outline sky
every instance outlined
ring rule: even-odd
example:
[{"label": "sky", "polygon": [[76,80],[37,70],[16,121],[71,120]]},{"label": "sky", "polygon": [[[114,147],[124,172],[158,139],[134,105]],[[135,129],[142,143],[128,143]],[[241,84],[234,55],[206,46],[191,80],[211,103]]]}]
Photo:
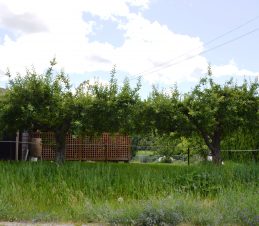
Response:
[{"label": "sky", "polygon": [[141,95],[144,99],[151,91],[153,85],[166,90],[177,84],[181,92],[186,92],[191,90],[199,80],[207,72],[208,64],[212,66],[213,77],[219,82],[223,82],[232,77],[237,81],[241,81],[244,77],[253,79],[259,76],[259,10],[259,0],[129,0],[23,0],[0,0],[0,87],[6,87],[8,83],[8,78],[5,74],[8,68],[14,77],[18,73],[25,74],[26,68],[34,67],[38,73],[43,73],[49,65],[49,61],[55,57],[58,63],[56,69],[64,69],[69,76],[74,88],[86,80],[97,80],[105,84],[109,81],[111,69],[116,65],[117,78],[120,85],[127,76],[134,87],[140,75],[142,84]]}]

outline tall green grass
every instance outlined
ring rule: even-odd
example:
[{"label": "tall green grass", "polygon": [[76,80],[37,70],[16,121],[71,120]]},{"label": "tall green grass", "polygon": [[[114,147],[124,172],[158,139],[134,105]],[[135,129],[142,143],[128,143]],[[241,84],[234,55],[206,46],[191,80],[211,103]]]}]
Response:
[{"label": "tall green grass", "polygon": [[[11,162],[0,162],[0,219],[5,220],[51,221],[99,221],[122,222],[130,221],[135,223],[140,222],[149,214],[159,217],[161,214],[165,217],[167,213],[166,210],[175,207],[177,200],[181,202],[182,208],[186,207],[191,214],[181,213],[181,222],[194,222],[194,214],[191,210],[200,212],[202,220],[208,211],[201,208],[208,203],[208,208],[214,210],[216,215],[231,207],[228,198],[232,198],[240,206],[238,199],[242,198],[244,211],[251,209],[250,201],[259,206],[258,196],[259,166],[254,164],[227,164],[221,167],[208,164],[203,164],[191,166],[155,165],[131,164],[68,162],[61,166],[50,162],[40,162],[36,163],[22,162],[17,163]],[[237,207],[236,209],[234,222],[241,222],[237,215]],[[156,213],[157,204],[165,213]],[[259,215],[259,210],[251,215],[254,216]],[[159,206],[162,202],[168,203],[164,206]],[[223,219],[228,219],[227,213]],[[243,196],[244,192],[247,192],[247,196]]]}]

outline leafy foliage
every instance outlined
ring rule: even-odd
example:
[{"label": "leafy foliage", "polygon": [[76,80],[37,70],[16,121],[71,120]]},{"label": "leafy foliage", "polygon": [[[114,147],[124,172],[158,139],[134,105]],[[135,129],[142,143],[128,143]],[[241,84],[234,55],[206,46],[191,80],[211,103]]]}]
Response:
[{"label": "leafy foliage", "polygon": [[[144,116],[144,130],[154,134],[158,134],[163,137],[175,133],[170,142],[177,143],[180,137],[185,137],[190,140],[189,144],[190,148],[199,149],[200,153],[204,153],[204,157],[208,154],[204,145],[205,143],[212,154],[215,163],[221,163],[220,151],[221,149],[221,142],[239,129],[244,129],[252,131],[257,135],[259,128],[259,121],[258,114],[259,110],[258,97],[258,89],[259,85],[258,80],[251,82],[245,81],[240,85],[231,80],[222,85],[216,83],[212,78],[212,73],[209,66],[207,76],[203,77],[191,92],[187,93],[182,97],[179,93],[176,87],[168,93],[154,89],[151,95],[143,104],[142,117]],[[198,142],[193,141],[199,136],[203,141],[197,140]],[[166,153],[169,154],[167,149]]]},{"label": "leafy foliage", "polygon": [[[258,136],[259,138],[258,130],[239,129],[239,130],[233,132],[229,134],[222,140],[222,144],[221,145],[223,150],[229,150],[231,151],[226,151],[222,153],[223,158],[225,159],[229,159],[239,161],[249,161],[253,160],[255,161],[259,161],[259,151],[255,151],[259,149],[259,143]],[[232,152],[232,150],[239,150],[241,151],[236,152]],[[246,152],[241,150],[249,150],[251,150]]]},{"label": "leafy foliage", "polygon": [[[156,137],[167,146],[174,146],[160,151],[167,156],[174,152],[186,150],[187,148],[194,149],[206,156],[208,148],[212,154],[214,162],[219,163],[221,146],[227,144],[228,140],[233,140],[233,136],[240,131],[248,131],[253,140],[258,140],[259,122],[259,115],[258,80],[251,82],[244,80],[243,84],[239,85],[231,80],[222,85],[216,83],[211,77],[212,73],[209,67],[207,76],[201,79],[191,92],[181,96],[176,86],[172,88],[170,92],[159,91],[154,87],[150,96],[145,100],[140,100],[139,91],[141,86],[139,80],[136,87],[132,88],[127,78],[120,88],[116,76],[116,67],[112,69],[109,84],[104,84],[97,82],[93,84],[88,81],[82,82],[73,95],[69,80],[63,71],[56,72],[53,68],[56,63],[54,58],[45,74],[37,74],[34,69],[28,70],[25,76],[18,75],[15,79],[10,80],[8,91],[1,96],[1,109],[0,113],[2,126],[6,130],[13,132],[18,129],[34,131],[38,129],[42,131],[53,131],[56,136],[58,153],[64,153],[65,148],[65,134],[70,131],[77,135],[99,135],[104,132]],[[258,147],[258,143],[253,146]]]},{"label": "leafy foliage", "polygon": [[66,133],[70,130],[72,121],[76,112],[75,111],[74,98],[71,90],[71,86],[68,78],[63,71],[55,72],[53,68],[56,63],[55,58],[49,63],[51,64],[48,70],[43,74],[37,74],[34,69],[28,70],[24,76],[20,75],[11,80],[10,80],[8,89],[6,95],[2,117],[2,119],[5,123],[6,127],[5,129],[9,131],[23,130],[34,131],[38,130],[43,131],[53,131],[55,134],[57,146],[57,153],[60,153],[59,157],[62,161],[64,160],[65,138]]},{"label": "leafy foliage", "polygon": [[249,128],[253,129],[258,128],[258,89],[259,85],[257,79],[254,82],[248,83],[245,79],[242,85],[238,85],[231,80],[226,83],[222,86],[214,82],[211,76],[211,72],[209,68],[208,76],[201,79],[199,84],[195,87],[193,91],[185,95],[185,97],[182,103],[181,110],[188,120],[193,126],[194,130],[198,132],[212,153],[215,162],[220,162],[220,146],[222,139],[234,131],[240,128]]},{"label": "leafy foliage", "polygon": [[4,117],[7,126],[11,126],[13,130],[22,129],[20,130],[26,129],[32,131],[39,129],[43,131],[53,130],[56,131],[65,127],[69,129],[73,114],[73,95],[70,89],[71,87],[68,78],[63,71],[59,72],[55,75],[54,74],[53,66],[56,64],[55,59],[51,62],[51,66],[45,74],[37,74],[34,69],[28,70],[25,76],[19,75],[9,82],[9,87],[7,91],[5,102]]},{"label": "leafy foliage", "polygon": [[108,85],[97,82],[90,84],[89,80],[80,85],[76,95],[76,101],[80,111],[80,115],[75,122],[78,134],[99,135],[104,132],[114,133],[133,134],[137,130],[136,125],[136,110],[140,104],[140,98],[138,92],[140,88],[140,84],[139,81],[136,88],[130,88],[129,80],[125,79],[123,86],[119,89],[115,75],[116,72],[114,67],[111,73],[111,78]]}]

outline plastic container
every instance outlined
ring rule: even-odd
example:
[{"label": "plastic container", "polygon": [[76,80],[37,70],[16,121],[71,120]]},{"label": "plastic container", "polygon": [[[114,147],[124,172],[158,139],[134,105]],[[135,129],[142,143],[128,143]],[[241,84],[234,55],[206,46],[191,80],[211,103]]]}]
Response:
[{"label": "plastic container", "polygon": [[32,138],[31,142],[32,142],[31,146],[31,150],[30,155],[33,157],[37,157],[41,158],[42,156],[42,139],[40,138]]}]

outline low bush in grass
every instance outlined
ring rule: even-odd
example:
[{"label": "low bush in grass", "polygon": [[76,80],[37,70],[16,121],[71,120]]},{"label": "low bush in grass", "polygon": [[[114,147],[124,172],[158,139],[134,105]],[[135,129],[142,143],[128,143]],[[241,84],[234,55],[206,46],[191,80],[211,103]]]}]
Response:
[{"label": "low bush in grass", "polygon": [[[203,198],[198,196],[178,194],[172,195],[163,199],[156,199],[145,201],[141,205],[132,202],[122,207],[110,207],[109,209],[114,208],[109,216],[111,224],[117,224],[148,225],[177,225],[181,223],[189,225],[216,225],[214,226],[223,225],[258,225],[259,210],[255,207],[259,205],[258,194],[255,187],[243,190],[242,188],[238,191],[230,189],[226,189],[225,191],[218,194],[217,198]],[[247,195],[244,197],[244,193]]]}]

